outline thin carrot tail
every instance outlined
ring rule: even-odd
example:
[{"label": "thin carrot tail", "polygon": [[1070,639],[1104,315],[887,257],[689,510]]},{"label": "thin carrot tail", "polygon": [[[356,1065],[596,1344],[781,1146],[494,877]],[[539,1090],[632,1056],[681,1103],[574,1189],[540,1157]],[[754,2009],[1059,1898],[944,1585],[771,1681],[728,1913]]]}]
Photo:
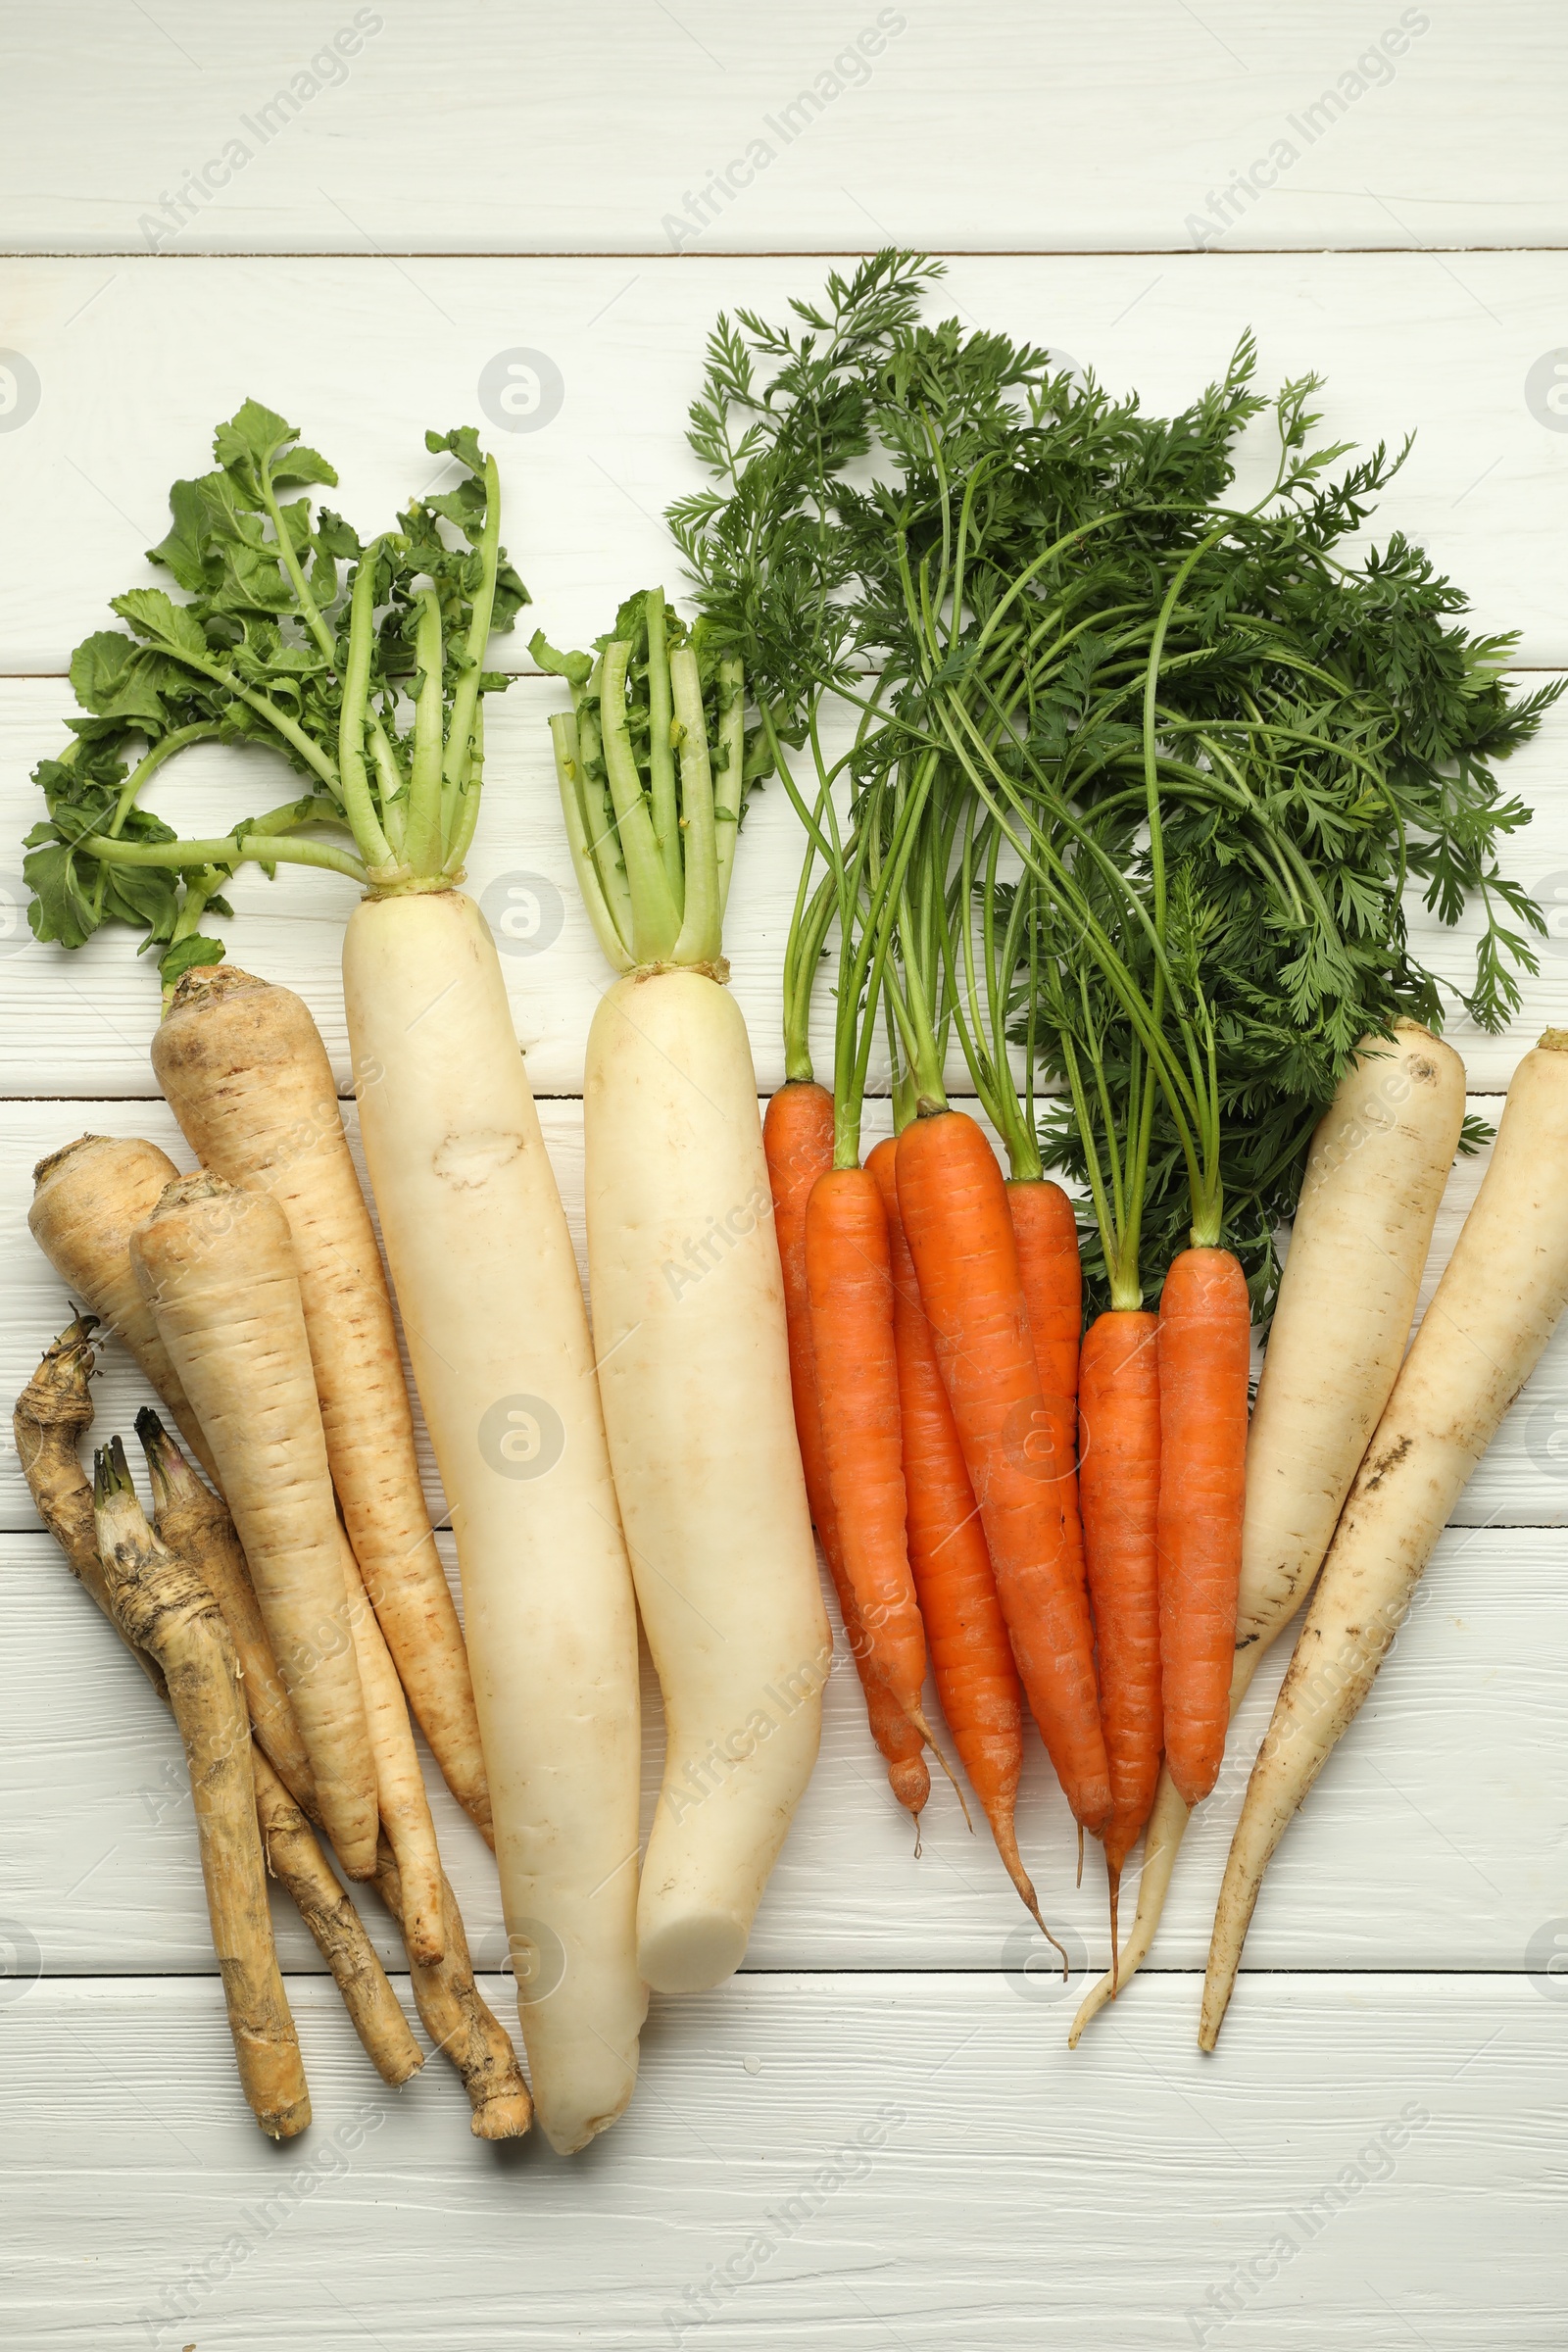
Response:
[{"label": "thin carrot tail", "polygon": [[972,1836],[974,1827],[962,1788],[936,1740],[922,1710],[917,1707],[909,1707],[906,1711],[910,1722],[919,1733],[942,1771],[949,1780],[958,1799],[966,1825]]},{"label": "thin carrot tail", "polygon": [[1069,1959],[1064,1947],[1046,1925],[1038,1903],[1035,1889],[1022,1861],[1013,1825],[1008,1819],[992,1817],[991,1824],[1000,1856],[1017,1892],[1041,1933],[1062,1958],[1064,1983],[1069,1977]]},{"label": "thin carrot tail", "polygon": [[1113,1861],[1107,1850],[1106,1861],[1109,1895],[1109,1914],[1112,1950],[1110,1998],[1114,1999],[1119,1989],[1119,1956],[1118,1924],[1119,1884],[1121,1872],[1120,1864]]}]

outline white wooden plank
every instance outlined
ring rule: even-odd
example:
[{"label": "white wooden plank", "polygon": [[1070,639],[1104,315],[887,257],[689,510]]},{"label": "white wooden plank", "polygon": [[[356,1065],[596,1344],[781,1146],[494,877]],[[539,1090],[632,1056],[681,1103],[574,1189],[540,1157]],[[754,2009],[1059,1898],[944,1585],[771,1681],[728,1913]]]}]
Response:
[{"label": "white wooden plank", "polygon": [[283,2341],[318,2352],[514,2352],[514,2347],[808,2352],[945,2352],[956,2342],[1025,2352],[1050,2339],[1103,2352],[1197,2343],[1384,2352],[1413,2340],[1436,2352],[1536,2352],[1557,2341],[1568,2261],[1551,2220],[1568,2068],[1568,2008],[1519,1980],[1271,1978],[1243,1984],[1215,2059],[1196,2053],[1192,1981],[1153,1981],[1069,2056],[1053,2015],[996,1977],[757,1978],[653,2015],[633,2107],[584,2157],[473,2143],[457,2084],[433,2063],[400,2094],[374,2082],[326,1985],[291,1984],[317,2119],[306,2138],[280,2151],[264,2142],[239,2103],[216,1984],[39,1984],[5,2014],[11,2341],[76,2352],[131,2341],[164,2352],[268,2352]]},{"label": "white wooden plank", "polygon": [[[0,671],[62,671],[70,649],[102,621],[107,599],[143,579],[142,552],[164,536],[169,483],[207,465],[213,426],[252,392],[294,418],[343,470],[342,510],[367,529],[379,526],[433,476],[422,429],[471,419],[497,447],[507,502],[506,537],[556,643],[583,643],[608,626],[619,596],[650,578],[678,586],[678,566],[660,518],[668,501],[698,478],[682,435],[707,335],[720,306],[756,305],[768,314],[820,287],[829,265],[815,258],[717,258],[687,269],[625,260],[302,259],[164,262],[137,257],[0,264],[0,319],[38,381],[36,410],[13,404],[0,442]],[[1377,514],[1378,538],[1401,528],[1465,587],[1486,629],[1520,629],[1526,663],[1568,662],[1568,626],[1554,583],[1568,511],[1560,419],[1525,391],[1531,368],[1563,344],[1561,262],[1551,253],[1233,255],[956,258],[930,311],[1048,343],[1161,411],[1186,404],[1222,369],[1244,329],[1256,330],[1264,384],[1315,370],[1326,377],[1324,430],[1362,445],[1419,430],[1415,451]],[[522,349],[544,354],[563,383],[560,409],[534,430],[498,430],[479,384],[493,359]],[[1130,144],[1119,134],[1111,151],[1123,171]]]},{"label": "white wooden plank", "polygon": [[[1561,1538],[1545,1532],[1455,1531],[1444,1539],[1413,1616],[1373,1695],[1274,1861],[1248,1945],[1250,1969],[1457,1967],[1519,1972],[1535,1932],[1563,1909],[1568,1801],[1557,1659],[1568,1637]],[[0,1650],[7,1662],[8,1716],[0,1749],[5,1906],[50,1975],[213,1970],[186,1785],[173,1727],[43,1537],[0,1537]],[[891,1799],[843,1645],[829,1684],[823,1754],[764,1900],[746,1966],[751,1970],[964,1967],[1021,1974],[1049,1955],[1005,1881],[984,1829],[971,1838],[945,1785],[934,1788],[917,1860],[909,1822]],[[1047,1913],[1075,1962],[1074,1985],[1043,1980],[1033,1992],[1045,2006],[1073,2003],[1107,1956],[1102,1877],[1092,1850],[1084,1887],[1075,1889],[1073,1828],[1040,1744],[1031,1735],[1018,1815],[1019,1838]],[[1160,1934],[1159,1966],[1201,1967],[1231,1831],[1288,1655],[1288,1642],[1266,1665],[1246,1703],[1219,1788],[1195,1824]],[[475,1949],[495,1967],[505,1956],[493,1861],[429,1772],[443,1848]],[[651,1820],[663,1743],[657,1686],[645,1671],[645,1832]],[[285,1966],[314,1971],[318,1958],[285,1900],[273,1902]],[[364,1912],[389,1966],[399,1948],[371,1894]]]},{"label": "white wooden plank", "polygon": [[[128,930],[107,929],[74,954],[33,942],[26,929],[20,841],[41,810],[30,771],[59,739],[67,694],[55,680],[0,679],[0,1096],[140,1098],[157,1093],[146,1054],[160,1010],[156,973]],[[580,1093],[588,1025],[610,974],[580,905],[566,852],[545,718],[561,702],[553,682],[520,679],[492,709],[487,795],[467,880],[500,936],[514,1018],[538,1095]],[[1543,1026],[1568,1024],[1568,704],[1549,711],[1540,737],[1498,771],[1506,789],[1536,810],[1532,823],[1503,846],[1503,865],[1544,901],[1551,926],[1519,1016],[1502,1037],[1485,1037],[1457,1010],[1448,1029],[1477,1092],[1499,1090]],[[237,913],[220,928],[233,961],[296,990],[311,1005],[345,1090],[350,1076],[340,976],[340,936],[357,892],[341,877],[286,866],[270,884],[254,868],[242,869],[229,894]],[[783,792],[772,784],[751,802],[725,930],[733,991],[748,1020],[760,1086],[769,1091],[783,1080],[780,978],[804,837]],[[205,745],[190,753],[149,792],[149,802],[181,827],[220,832],[281,789],[255,754]],[[1408,912],[1418,953],[1454,988],[1472,983],[1477,918],[1447,933],[1410,892]],[[832,971],[824,970],[814,1002],[814,1050],[822,1070],[831,1070]],[[970,1084],[956,1050],[950,1059],[950,1085],[962,1094]],[[872,1087],[885,1084],[885,1063],[877,1057]]]},{"label": "white wooden plank", "polygon": [[[12,45],[12,112],[1,193],[12,242],[38,250],[774,250],[858,247],[882,237],[986,248],[1189,248],[1191,219],[1258,161],[1252,186],[1232,199],[1232,246],[1560,243],[1553,105],[1561,30],[1545,0],[1366,12],[1341,0],[1291,12],[1212,0],[1200,12],[1122,0],[1081,15],[1029,8],[1026,0],[905,0],[895,8],[808,0],[786,11],[748,11],[689,0],[676,11],[624,0],[509,12],[460,0],[434,19],[406,0],[224,17],[221,33],[198,0],[164,0],[154,13],[78,0],[68,43],[40,16]],[[729,182],[675,223],[719,172]]]}]

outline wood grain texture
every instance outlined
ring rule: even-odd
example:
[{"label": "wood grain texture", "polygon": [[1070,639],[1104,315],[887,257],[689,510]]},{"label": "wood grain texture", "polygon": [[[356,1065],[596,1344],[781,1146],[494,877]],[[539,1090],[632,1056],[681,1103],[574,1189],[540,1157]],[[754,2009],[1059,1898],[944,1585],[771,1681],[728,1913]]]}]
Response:
[{"label": "wood grain texture", "polygon": [[[442,475],[423,449],[423,429],[472,420],[496,449],[505,494],[505,536],[554,643],[583,645],[609,626],[620,596],[657,579],[678,590],[679,566],[660,516],[699,477],[682,436],[708,335],[720,307],[751,306],[777,317],[791,296],[817,294],[831,265],[818,259],[722,258],[678,267],[635,259],[137,259],[0,263],[2,332],[37,375],[37,407],[0,433],[0,672],[58,672],[113,596],[144,580],[143,552],[166,534],[169,484],[208,466],[213,427],[252,394],[284,413],[343,470],[339,508],[365,531],[388,525],[409,496]],[[1483,628],[1520,631],[1523,662],[1568,663],[1568,620],[1553,583],[1568,516],[1568,443],[1526,404],[1527,372],[1563,342],[1562,262],[1550,253],[1236,255],[954,258],[929,312],[1048,344],[1160,412],[1184,407],[1222,371],[1243,332],[1256,332],[1262,383],[1320,373],[1325,434],[1363,445],[1418,439],[1377,514],[1376,538],[1403,529],[1468,591]],[[528,431],[500,430],[480,389],[489,363],[518,349],[544,354],[561,378],[560,410]],[[1243,477],[1260,495],[1275,462],[1260,432]],[[868,220],[853,242],[874,248],[883,234]],[[506,656],[521,667],[530,621]]]},{"label": "wood grain texture", "polygon": [[[536,2139],[495,2151],[471,2143],[458,2086],[434,2064],[397,2094],[375,2082],[328,1984],[291,1982],[317,2120],[307,2138],[281,2157],[260,2145],[236,2098],[215,1984],[37,1984],[5,2014],[10,2339],[27,2352],[96,2352],[121,2343],[203,2352],[516,2351],[652,2352],[682,2344],[715,2352],[861,2352],[1138,2347],[1428,2346],[1428,2352],[1539,2352],[1560,2338],[1552,2119],[1568,2092],[1568,2011],[1524,1981],[1429,1976],[1250,1979],[1216,2058],[1197,2055],[1191,1982],[1154,1979],[1069,2055],[1052,2012],[999,1977],[787,1976],[655,2008],[645,2038],[642,2083],[627,2116],[581,2158],[558,2160]],[[90,2131],[91,2228],[82,2230],[83,2147]]]},{"label": "wood grain texture", "polygon": [[[26,927],[21,839],[41,811],[31,769],[59,741],[70,692],[53,679],[0,679],[0,1097],[141,1098],[157,1094],[147,1055],[159,1011],[156,972],[127,929],[109,927],[74,953],[32,941]],[[497,934],[515,1025],[537,1096],[573,1096],[581,1091],[586,1039],[595,1004],[612,976],[581,907],[566,850],[546,720],[562,700],[554,681],[523,677],[490,708],[486,798],[467,876]],[[1503,864],[1544,903],[1549,924],[1537,977],[1522,977],[1523,1009],[1502,1037],[1482,1036],[1455,1004],[1447,1029],[1476,1092],[1500,1092],[1520,1055],[1545,1025],[1568,1025],[1568,703],[1548,712],[1540,737],[1498,770],[1500,782],[1537,813],[1503,848]],[[357,896],[354,883],[332,874],[280,866],[274,882],[246,867],[228,893],[236,916],[219,928],[234,962],[297,991],[312,1007],[344,1091],[350,1079],[340,970],[341,931]],[[769,1092],[784,1078],[779,1010],[783,958],[802,850],[802,830],[776,782],[751,799],[725,928],[733,991],[748,1022],[760,1087]],[[200,745],[155,781],[147,801],[181,829],[220,832],[288,790],[269,761],[241,750]],[[1478,922],[1473,914],[1450,933],[1411,894],[1408,916],[1418,952],[1451,988],[1472,984]],[[813,1047],[820,1069],[831,1070],[832,973],[824,969],[813,1004]],[[841,713],[823,733],[831,757],[849,740]],[[950,1086],[966,1094],[970,1084],[956,1048],[949,1060]],[[872,1093],[886,1084],[885,1055],[873,1059]]]},{"label": "wood grain texture", "polygon": [[[1552,61],[1559,27],[1547,0],[1366,10],[1339,0],[1288,12],[1210,0],[1200,10],[1122,0],[1083,13],[1014,0],[805,0],[789,10],[738,10],[715,0],[597,0],[510,12],[464,0],[443,10],[438,34],[413,0],[320,0],[289,12],[214,17],[195,0],[162,0],[154,12],[78,0],[68,44],[39,14],[10,45],[12,106],[1,190],[9,241],[28,250],[141,251],[158,234],[175,251],[765,251],[859,248],[870,238],[990,249],[1190,248],[1189,219],[1282,140],[1296,151],[1268,187],[1235,197],[1227,245],[1280,247],[1561,243]],[[690,200],[734,161],[743,167],[701,213]],[[181,204],[176,191],[213,159],[219,166]]]}]

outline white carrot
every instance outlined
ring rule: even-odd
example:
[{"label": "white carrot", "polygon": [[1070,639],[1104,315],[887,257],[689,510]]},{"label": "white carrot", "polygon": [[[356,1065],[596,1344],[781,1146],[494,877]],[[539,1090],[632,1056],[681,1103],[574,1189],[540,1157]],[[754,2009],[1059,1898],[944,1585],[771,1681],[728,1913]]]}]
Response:
[{"label": "white carrot", "polygon": [[1216,1915],[1203,1998],[1200,2046],[1214,2048],[1264,1871],[1283,1832],[1371,1689],[1444,1527],[1506,1411],[1530,1377],[1568,1298],[1568,1031],[1547,1031],[1514,1073],[1487,1173],[1346,1502],[1250,1781],[1232,1844]]},{"label": "white carrot", "polygon": [[741,805],[744,691],[739,661],[721,659],[705,680],[697,652],[656,589],[625,607],[597,665],[533,640],[534,654],[572,682],[576,711],[551,721],[566,829],[589,913],[619,978],[601,1001],[588,1037],[584,1111],[590,1286],[606,1423],[644,1625],[663,1693],[667,1738],[662,1788],[644,1863],[638,1914],[638,1967],[655,1990],[689,1993],[717,1984],[740,1964],[759,1901],[816,1758],[829,1642],[793,1417],[782,1279],[749,1040],[720,957],[723,898]]},{"label": "white carrot", "polygon": [[201,1165],[239,1187],[270,1193],[288,1216],[332,1478],[359,1565],[415,1713],[455,1794],[488,1836],[490,1809],[467,1662],[459,1620],[434,1543],[416,1462],[413,1423],[379,1254],[343,1128],[330,1062],[309,1009],[295,994],[223,964],[197,966],[182,977],[152,1046],[153,1068]]},{"label": "white carrot", "polygon": [[[1243,1555],[1230,1706],[1233,1717],[1265,1651],[1293,1617],[1317,1576],[1347,1494],[1394,1384],[1408,1337],[1435,1219],[1462,1128],[1465,1074],[1458,1055],[1418,1024],[1400,1018],[1391,1040],[1365,1039],[1312,1138],[1249,1435]],[[1190,1815],[1168,1773],[1162,1772],[1147,1830],[1135,1923],[1118,1958],[1123,1987],[1152,1947]],[[1070,2046],[1117,1988],[1108,1973],[1086,1996],[1069,2034]]]},{"label": "white carrot", "polygon": [[397,1861],[403,1898],[402,1926],[411,1960],[422,1966],[440,1962],[445,1952],[442,1913],[442,1866],[406,1701],[388,1647],[368,1597],[347,1533],[342,1534],[341,1551],[348,1606],[376,1777],[379,1817]]},{"label": "white carrot", "polygon": [[323,1822],[349,1875],[368,1878],[375,1869],[376,1787],[364,1704],[347,1612],[337,1519],[286,1217],[269,1197],[242,1193],[206,1173],[176,1180],[131,1238],[131,1258],[172,1360],[208,1440],[245,1553],[274,1654],[309,1754]]},{"label": "white carrot", "polygon": [[520,2016],[538,2120],[554,2147],[569,2153],[616,2119],[632,2093],[647,1995],[634,1964],[640,1741],[635,1606],[606,1446],[581,1286],[490,935],[476,905],[447,890],[367,902],[354,912],[344,945],[345,996],[358,1068],[373,1062],[379,1076],[361,1093],[362,1133],[395,1289],[457,1538],[471,1664],[496,1825],[504,1909],[516,1962]]}]

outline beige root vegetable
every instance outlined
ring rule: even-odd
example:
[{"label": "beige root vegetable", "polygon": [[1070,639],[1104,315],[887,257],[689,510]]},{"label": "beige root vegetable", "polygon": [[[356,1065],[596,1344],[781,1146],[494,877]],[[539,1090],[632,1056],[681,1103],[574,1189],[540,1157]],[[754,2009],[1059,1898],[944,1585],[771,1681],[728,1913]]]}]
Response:
[{"label": "beige root vegetable", "polygon": [[469,1649],[495,1814],[503,1903],[515,1947],[564,1954],[564,1972],[545,1999],[519,1971],[519,2015],[541,2127],[559,2152],[573,2152],[615,2120],[632,2096],[647,1992],[635,1965],[640,1741],[635,1603],[611,1473],[580,1280],[493,945],[476,903],[452,889],[366,900],[351,917],[344,948],[345,1002],[360,1078],[362,1130],[390,1267],[457,1538]]},{"label": "beige root vegetable", "polygon": [[[253,1741],[251,1756],[260,1830],[269,1866],[291,1896],[331,1971],[358,2035],[385,2081],[396,2085],[424,2063],[368,1935],[289,1792]],[[93,1416],[87,1386],[92,1354],[89,1317],[79,1319],[49,1348],[17,1404],[13,1421],[17,1446],[38,1511],[64,1552],[68,1565],[111,1623],[167,1706],[171,1702],[163,1671],[116,1621],[97,1549],[92,1494],[75,1450]],[[186,1563],[200,1574],[201,1560],[185,1552]],[[304,1754],[290,1715],[291,1741]]]},{"label": "beige root vegetable", "polygon": [[151,1407],[137,1414],[136,1429],[146,1458],[154,1503],[154,1526],[162,1541],[193,1566],[217,1600],[235,1646],[254,1739],[307,1813],[316,1813],[317,1799],[307,1751],[276,1664],[232,1519],[225,1503],[199,1481]]},{"label": "beige root vegetable", "polygon": [[435,1545],[416,1461],[412,1416],[379,1252],[345,1135],[330,1061],[309,1009],[293,993],[223,964],[195,967],[181,978],[152,1048],[153,1066],[184,1134],[204,1167],[237,1186],[270,1195],[288,1216],[331,1475],[361,1572],[411,1704],[449,1786],[488,1837],[492,1837],[490,1806],[469,1671],[459,1619]]},{"label": "beige root vegetable", "polygon": [[426,1966],[440,1962],[445,1948],[442,1897],[443,1871],[407,1705],[386,1642],[367,1595],[352,1548],[345,1534],[341,1546],[346,1594],[376,1774],[379,1814],[384,1836],[393,1848],[401,1884],[400,1922],[412,1963]]},{"label": "beige root vegetable", "polygon": [[277,1965],[255,1800],[249,1730],[231,1642],[215,1602],[186,1564],[166,1547],[147,1524],[133,1491],[119,1439],[96,1456],[94,1502],[99,1553],[111,1611],[123,1637],[149,1652],[163,1673],[188,1762],[209,1913],[242,2086],[263,2131],[274,2139],[291,2138],[306,2130],[312,2117],[298,2040]]},{"label": "beige root vegetable", "polygon": [[187,1446],[214,1480],[217,1467],[193,1410],[159,1334],[153,1312],[136,1279],[129,1252],[130,1234],[151,1212],[178,1172],[167,1154],[150,1142],[87,1134],[39,1160],[34,1167],[34,1197],[28,1212],[29,1230],[74,1298],[82,1301],[105,1328],[121,1339],[168,1408]]},{"label": "beige root vegetable", "polygon": [[1250,1781],[1230,1851],[1215,1920],[1203,1998],[1200,2045],[1213,2049],[1229,2000],[1262,1876],[1285,1829],[1372,1688],[1442,1530],[1505,1413],[1534,1370],[1568,1298],[1568,1031],[1548,1031],[1516,1069],[1483,1184],[1365,1454],[1332,1542]]},{"label": "beige root vegetable", "polygon": [[[449,1884],[442,1878],[443,1958],[431,1966],[411,1962],[411,1980],[419,2015],[434,2043],[456,2068],[470,2100],[472,2135],[489,2140],[525,2135],[532,2121],[532,2103],[510,2038],[477,1989],[462,1919]],[[403,1893],[396,1859],[384,1836],[378,1848],[375,1887],[395,1920],[403,1921]]]},{"label": "beige root vegetable", "polygon": [[336,1879],[302,1811],[259,1748],[252,1749],[258,1820],[269,1870],[290,1895],[338,1985],[357,2034],[383,2081],[398,2087],[423,2066],[424,2059],[352,1901]]},{"label": "beige root vegetable", "polygon": [[[1417,1024],[1401,1018],[1391,1040],[1365,1039],[1313,1136],[1249,1435],[1243,1554],[1230,1705],[1233,1718],[1264,1653],[1299,1607],[1320,1568],[1346,1496],[1395,1382],[1406,1344],[1437,1213],[1463,1125],[1465,1078],[1460,1056]],[[1168,1773],[1162,1771],[1147,1831],[1135,1924],[1118,1957],[1123,1987],[1152,1947],[1190,1814]],[[1069,2045],[1117,1989],[1108,1974],[1086,1996],[1069,2034]]]},{"label": "beige root vegetable", "polygon": [[169,1355],[205,1434],[246,1556],[269,1637],[309,1754],[323,1823],[349,1875],[368,1878],[375,1867],[376,1783],[343,1581],[339,1530],[286,1215],[276,1202],[202,1173],[175,1181],[131,1238],[131,1257]]}]

